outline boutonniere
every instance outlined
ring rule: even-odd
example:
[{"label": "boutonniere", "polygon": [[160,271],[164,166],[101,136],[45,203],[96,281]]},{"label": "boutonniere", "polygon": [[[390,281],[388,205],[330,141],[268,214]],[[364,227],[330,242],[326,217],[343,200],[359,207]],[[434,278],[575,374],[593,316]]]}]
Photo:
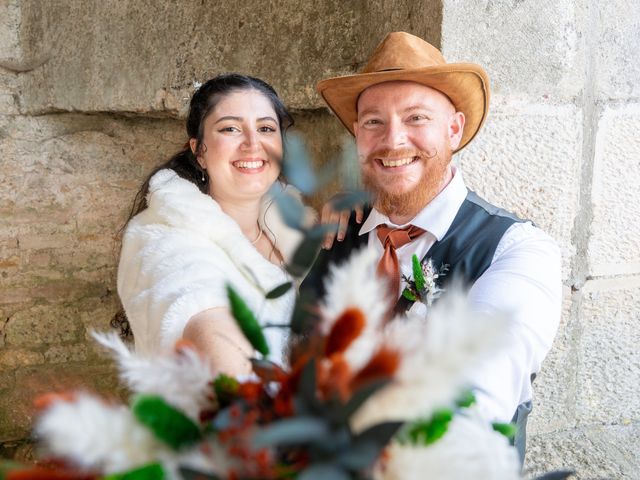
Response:
[{"label": "boutonniere", "polygon": [[445,275],[448,270],[448,265],[443,264],[439,269],[435,268],[431,259],[427,258],[421,263],[418,257],[415,253],[412,257],[412,267],[413,279],[403,275],[402,278],[407,285],[403,291],[402,296],[411,301],[417,301],[423,303],[427,306],[431,306],[434,300],[440,295],[443,290],[438,285],[437,279]]}]

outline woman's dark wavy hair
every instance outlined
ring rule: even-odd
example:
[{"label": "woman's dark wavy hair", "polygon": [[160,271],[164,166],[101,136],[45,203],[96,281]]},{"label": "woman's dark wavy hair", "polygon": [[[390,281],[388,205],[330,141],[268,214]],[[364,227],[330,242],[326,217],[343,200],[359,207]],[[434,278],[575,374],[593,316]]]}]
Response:
[{"label": "woman's dark wavy hair", "polygon": [[[162,164],[153,169],[147,177],[136,195],[129,216],[119,233],[122,233],[131,219],[139,213],[147,208],[147,195],[149,191],[149,181],[154,174],[163,169],[170,169],[174,171],[181,177],[197,186],[201,192],[207,194],[209,186],[209,173],[198,164],[197,155],[207,146],[203,144],[205,119],[210,115],[221,100],[228,94],[239,91],[255,90],[264,95],[270,102],[276,114],[284,144],[284,139],[287,129],[294,125],[294,120],[275,90],[269,84],[258,78],[235,73],[227,73],[215,77],[202,84],[194,93],[190,101],[189,110],[186,121],[186,131],[189,139],[196,139],[196,155],[192,151],[188,141],[184,148]],[[121,337],[131,339],[131,330],[123,310],[120,310],[113,318],[111,325],[119,330]]]}]

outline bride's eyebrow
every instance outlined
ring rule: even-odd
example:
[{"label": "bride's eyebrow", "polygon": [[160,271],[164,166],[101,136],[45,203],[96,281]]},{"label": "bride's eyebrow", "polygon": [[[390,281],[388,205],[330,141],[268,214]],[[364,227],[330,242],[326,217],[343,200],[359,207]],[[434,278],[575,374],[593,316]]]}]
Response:
[{"label": "bride's eyebrow", "polygon": [[225,116],[220,118],[213,124],[217,124],[223,121],[233,120],[234,121],[241,121],[243,120],[242,117],[232,116]]},{"label": "bride's eyebrow", "polygon": [[[215,121],[214,124],[217,124],[223,121],[230,121],[228,120],[237,121],[243,121],[243,117],[233,116],[224,116]],[[267,116],[266,117],[262,117],[257,119],[259,121],[272,121],[277,123],[277,122],[273,117]]]}]

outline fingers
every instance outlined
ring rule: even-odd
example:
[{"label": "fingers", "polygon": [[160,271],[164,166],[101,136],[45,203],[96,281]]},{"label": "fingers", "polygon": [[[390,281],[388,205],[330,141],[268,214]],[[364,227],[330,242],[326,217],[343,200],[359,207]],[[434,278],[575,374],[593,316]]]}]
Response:
[{"label": "fingers", "polygon": [[[322,248],[327,250],[331,248],[336,240],[340,242],[345,238],[351,212],[350,210],[334,211],[332,204],[332,200],[340,196],[335,196],[324,205],[321,211],[321,217],[320,221],[322,225],[330,225],[331,227],[326,233],[323,241]],[[357,205],[353,207],[356,223],[361,224],[363,221],[364,213],[362,205]]]},{"label": "fingers", "polygon": [[321,213],[321,225],[327,225],[328,229],[323,240],[322,248],[327,250],[331,248],[338,232],[338,226],[340,218],[340,213],[333,210],[329,201],[323,207]]},{"label": "fingers", "polygon": [[337,240],[340,242],[344,240],[349,221],[351,211],[340,211],[338,221],[338,225]]},{"label": "fingers", "polygon": [[360,224],[364,221],[363,220],[364,213],[362,205],[356,205],[354,208],[355,214],[355,218],[357,223]]}]

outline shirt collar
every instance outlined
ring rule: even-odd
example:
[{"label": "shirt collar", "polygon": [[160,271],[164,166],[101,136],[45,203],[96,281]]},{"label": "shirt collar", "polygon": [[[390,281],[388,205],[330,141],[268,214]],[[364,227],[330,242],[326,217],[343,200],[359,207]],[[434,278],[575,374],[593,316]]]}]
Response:
[{"label": "shirt collar", "polygon": [[365,221],[359,231],[359,235],[363,235],[368,233],[375,229],[378,225],[385,224],[392,226],[404,227],[409,224],[419,227],[429,232],[435,236],[438,241],[442,239],[450,227],[459,209],[467,196],[467,189],[464,183],[461,171],[452,165],[452,170],[453,176],[449,184],[406,225],[396,225],[391,222],[387,216],[373,208]]}]

